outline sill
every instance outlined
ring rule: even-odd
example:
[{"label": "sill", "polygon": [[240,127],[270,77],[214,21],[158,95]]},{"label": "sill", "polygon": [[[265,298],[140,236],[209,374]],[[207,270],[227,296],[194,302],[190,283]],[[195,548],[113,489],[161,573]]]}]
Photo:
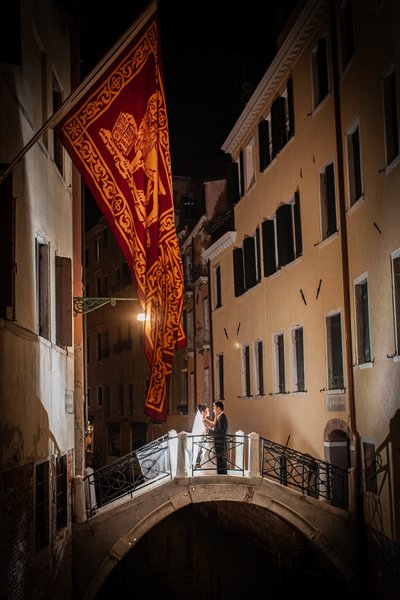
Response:
[{"label": "sill", "polygon": [[318,105],[313,108],[312,112],[307,115],[313,118],[315,116],[319,113],[328,101],[330,99],[333,97],[332,90],[328,90],[328,91],[325,97],[320,101]]},{"label": "sill", "polygon": [[308,393],[307,390],[300,390],[298,391],[292,391],[291,394],[293,396],[307,396]]},{"label": "sill", "polygon": [[371,368],[374,366],[374,362],[373,361],[369,361],[364,363],[355,364],[354,367],[360,369],[366,369]]},{"label": "sill", "polygon": [[351,214],[357,210],[357,208],[361,206],[364,202],[365,195],[363,192],[362,194],[347,210],[347,214],[351,215]]},{"label": "sill", "polygon": [[264,399],[266,397],[265,394],[266,393],[261,393],[263,394],[258,394],[254,395],[254,398],[257,399]]},{"label": "sill", "polygon": [[396,155],[398,156],[394,158],[389,165],[386,166],[384,170],[384,174],[387,176],[388,175],[400,164],[400,155]]},{"label": "sill", "polygon": [[335,239],[339,238],[338,237],[338,230],[327,237],[314,244],[316,247],[321,248],[327,245]]},{"label": "sill", "polygon": [[327,389],[319,390],[325,394],[323,395],[331,395],[344,394],[345,392],[345,388],[334,388],[330,389]]},{"label": "sill", "polygon": [[393,358],[393,362],[400,362],[400,355],[395,355],[391,358]]}]

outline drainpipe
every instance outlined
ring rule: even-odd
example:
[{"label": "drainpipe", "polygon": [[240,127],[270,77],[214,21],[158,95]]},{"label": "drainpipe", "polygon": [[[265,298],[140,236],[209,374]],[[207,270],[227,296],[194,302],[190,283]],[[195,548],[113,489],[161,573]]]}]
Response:
[{"label": "drainpipe", "polygon": [[[342,135],[342,127],[339,72],[338,59],[337,36],[335,0],[330,0],[329,6],[332,55],[333,93],[335,117],[336,141],[338,172],[339,215],[343,290],[344,298],[344,326],[346,357],[346,370],[348,390],[350,421],[352,431],[355,439],[356,465],[354,487],[356,507],[357,528],[359,537],[361,568],[366,567],[365,556],[366,547],[364,510],[362,490],[361,465],[361,449],[360,436],[357,429],[355,397],[354,392],[354,379],[352,361],[352,336],[350,307],[351,303],[348,243],[345,197],[344,170],[344,157]],[[362,577],[364,584],[366,580]]]},{"label": "drainpipe", "polygon": [[[192,302],[193,306],[192,311],[192,320],[193,342],[194,370],[194,381],[195,403],[194,410],[196,414],[197,410],[198,400],[197,379],[198,381],[197,372],[197,360],[196,337],[196,307],[195,284],[195,262],[194,264],[195,257],[194,240],[194,236],[191,241],[191,268],[192,290]],[[190,386],[189,369],[187,373],[188,383],[188,388],[190,391]]]},{"label": "drainpipe", "polygon": [[213,326],[212,317],[213,313],[212,308],[212,289],[211,266],[211,262],[209,258],[207,261],[208,293],[208,296],[209,302],[208,302],[209,320],[210,351],[211,373],[211,406],[215,400],[214,391],[215,387],[214,384],[215,375],[214,370],[214,358],[213,335]]}]

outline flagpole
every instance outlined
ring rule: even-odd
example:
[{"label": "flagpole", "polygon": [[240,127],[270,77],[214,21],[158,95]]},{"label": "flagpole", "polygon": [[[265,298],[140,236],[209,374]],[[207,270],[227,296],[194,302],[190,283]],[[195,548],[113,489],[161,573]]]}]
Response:
[{"label": "flagpole", "polygon": [[36,143],[47,130],[54,127],[69,111],[75,103],[79,101],[84,94],[89,84],[94,84],[108,68],[109,64],[117,53],[122,52],[127,45],[149,18],[153,15],[157,8],[157,0],[152,0],[151,4],[142,13],[131,26],[118,40],[108,52],[90,72],[88,75],[72,94],[71,93],[61,106],[41,127],[14,159],[0,177],[0,184],[4,181],[17,164],[23,157]]}]

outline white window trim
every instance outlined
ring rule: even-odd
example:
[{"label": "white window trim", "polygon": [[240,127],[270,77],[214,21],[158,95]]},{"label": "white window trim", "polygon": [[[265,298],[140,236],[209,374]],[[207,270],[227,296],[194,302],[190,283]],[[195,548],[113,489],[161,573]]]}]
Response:
[{"label": "white window trim", "polygon": [[[396,71],[395,64],[393,61],[385,70],[382,76],[382,85],[381,89],[382,101],[382,109],[384,128],[383,127],[384,137],[385,163],[385,175],[387,175],[399,164],[400,160],[400,153],[388,164],[387,151],[386,126],[385,104],[384,83],[385,79],[393,74],[396,76]],[[398,129],[399,145],[400,143],[400,133],[399,122],[398,124]],[[398,102],[398,97],[396,94],[396,99]],[[397,104],[397,108],[399,109],[399,104]],[[397,82],[397,76],[396,78],[396,84]]]}]

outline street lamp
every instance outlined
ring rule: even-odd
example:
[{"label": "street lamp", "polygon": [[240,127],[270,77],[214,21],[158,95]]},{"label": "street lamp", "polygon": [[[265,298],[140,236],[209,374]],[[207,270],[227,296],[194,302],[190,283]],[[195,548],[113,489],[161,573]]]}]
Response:
[{"label": "street lamp", "polygon": [[128,298],[120,298],[92,297],[73,297],[74,305],[74,316],[81,314],[87,314],[94,311],[102,306],[109,304],[115,308],[117,302],[122,301],[138,301],[139,299],[134,297]]}]

